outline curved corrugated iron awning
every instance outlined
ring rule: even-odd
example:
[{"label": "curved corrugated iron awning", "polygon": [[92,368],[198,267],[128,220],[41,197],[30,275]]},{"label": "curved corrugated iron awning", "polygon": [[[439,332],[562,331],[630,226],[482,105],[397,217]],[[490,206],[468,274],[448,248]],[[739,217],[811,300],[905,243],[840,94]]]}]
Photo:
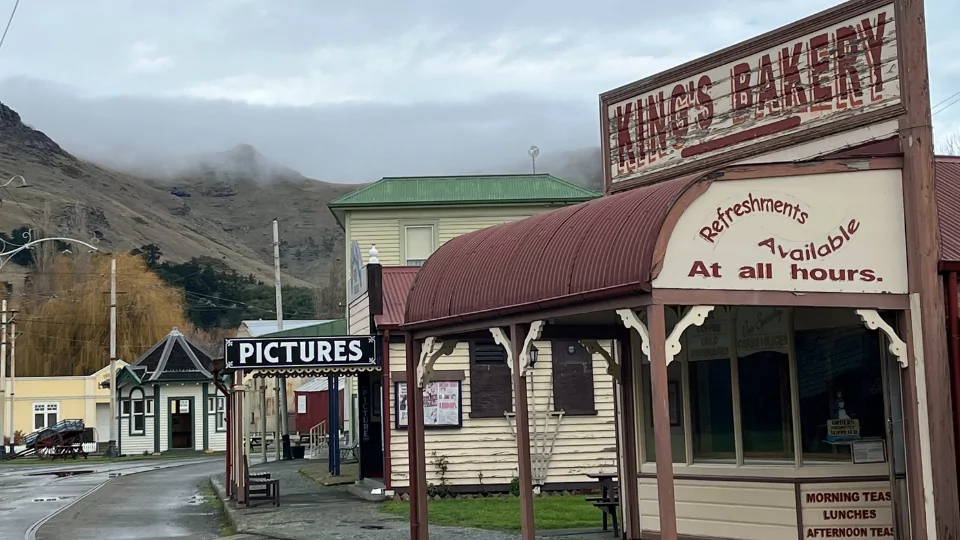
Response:
[{"label": "curved corrugated iron awning", "polygon": [[407,299],[404,326],[455,321],[506,314],[532,308],[568,304],[583,300],[607,298],[650,290],[655,253],[663,225],[678,198],[704,175],[698,174],[640,188],[473,232],[450,240],[436,251],[419,271]]}]

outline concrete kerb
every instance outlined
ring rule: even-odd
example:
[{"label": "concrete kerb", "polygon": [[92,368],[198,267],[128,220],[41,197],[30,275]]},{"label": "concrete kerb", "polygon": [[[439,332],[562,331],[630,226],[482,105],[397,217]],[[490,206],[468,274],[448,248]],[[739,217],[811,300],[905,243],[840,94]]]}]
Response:
[{"label": "concrete kerb", "polygon": [[223,485],[217,477],[213,476],[210,481],[216,493],[222,504],[223,509],[233,531],[238,534],[245,534],[240,528],[236,515],[237,510],[233,503],[226,495],[225,489]]}]

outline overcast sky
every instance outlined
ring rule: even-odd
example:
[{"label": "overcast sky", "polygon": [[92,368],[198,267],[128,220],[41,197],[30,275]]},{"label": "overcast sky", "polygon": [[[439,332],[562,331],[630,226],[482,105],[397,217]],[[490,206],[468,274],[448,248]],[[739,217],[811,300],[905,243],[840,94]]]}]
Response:
[{"label": "overcast sky", "polygon": [[[320,180],[364,182],[386,175],[458,173],[524,161],[529,144],[538,144],[543,154],[599,145],[598,94],[836,4],[829,0],[688,0],[679,4],[657,3],[662,9],[642,10],[643,2],[619,0],[486,0],[478,3],[449,0],[160,0],[22,0],[0,55],[0,100],[18,110],[26,121],[78,154],[126,159],[224,150],[248,142],[275,160]],[[951,27],[960,17],[958,0],[927,0],[933,104],[960,90],[960,36]],[[959,103],[934,117],[938,135],[960,129]],[[5,21],[14,0],[0,0],[0,17]]]}]

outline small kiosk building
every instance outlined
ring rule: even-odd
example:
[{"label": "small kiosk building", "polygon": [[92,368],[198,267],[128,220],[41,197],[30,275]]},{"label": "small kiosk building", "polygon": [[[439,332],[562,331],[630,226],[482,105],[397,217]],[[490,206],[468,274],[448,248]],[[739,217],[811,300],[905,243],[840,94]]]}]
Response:
[{"label": "small kiosk building", "polygon": [[[717,538],[771,540],[806,538],[952,538],[960,528],[951,394],[941,279],[938,275],[938,228],[922,2],[854,0],[754,39],[601,95],[601,126],[607,195],[600,199],[463,235],[442,245],[419,270],[407,298],[404,325],[407,387],[427,388],[458,343],[490,335],[506,350],[516,406],[523,539],[534,539],[529,378],[534,367],[531,345],[538,340],[577,337],[587,348],[609,338],[616,346],[602,353],[618,383],[620,496],[626,538]],[[412,539],[428,539],[423,392],[408,392]]]}]

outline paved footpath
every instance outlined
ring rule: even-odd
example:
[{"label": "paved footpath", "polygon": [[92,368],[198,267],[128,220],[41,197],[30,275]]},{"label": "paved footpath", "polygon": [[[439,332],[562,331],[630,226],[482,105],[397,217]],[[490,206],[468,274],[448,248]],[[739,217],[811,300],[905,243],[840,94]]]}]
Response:
[{"label": "paved footpath", "polygon": [[[302,462],[279,462],[251,467],[252,471],[269,471],[273,477],[280,480],[281,505],[278,509],[268,502],[257,501],[258,505],[250,508],[239,508],[230,500],[224,506],[236,532],[258,535],[280,540],[409,540],[409,521],[404,517],[384,514],[378,504],[360,499],[340,488],[321,486],[298,473]],[[430,525],[430,535],[432,540],[518,540],[520,533],[505,533],[486,530]],[[561,540],[582,540],[614,537],[609,533],[601,537],[597,535],[563,535]],[[222,499],[224,475],[213,477],[215,487]],[[551,538],[559,538],[555,533]]]}]

